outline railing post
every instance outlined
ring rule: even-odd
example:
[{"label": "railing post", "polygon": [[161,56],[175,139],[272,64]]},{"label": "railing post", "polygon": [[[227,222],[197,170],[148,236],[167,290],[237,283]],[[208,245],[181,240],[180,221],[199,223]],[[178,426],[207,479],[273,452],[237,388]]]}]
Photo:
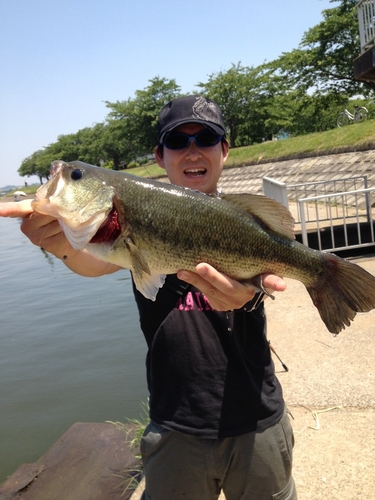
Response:
[{"label": "railing post", "polygon": [[265,195],[278,201],[283,204],[287,208],[289,208],[288,198],[287,191],[287,187],[285,183],[267,177],[263,177],[263,191]]},{"label": "railing post", "polygon": [[302,241],[305,246],[308,246],[308,240],[306,223],[304,209],[303,201],[302,200],[298,200],[299,209],[300,211],[301,229],[302,237]]},{"label": "railing post", "polygon": [[[371,213],[371,209],[370,194],[367,190],[365,193],[365,202],[367,218],[368,223],[370,224],[372,219]],[[364,176],[364,189],[368,189],[368,183],[367,176]]]}]

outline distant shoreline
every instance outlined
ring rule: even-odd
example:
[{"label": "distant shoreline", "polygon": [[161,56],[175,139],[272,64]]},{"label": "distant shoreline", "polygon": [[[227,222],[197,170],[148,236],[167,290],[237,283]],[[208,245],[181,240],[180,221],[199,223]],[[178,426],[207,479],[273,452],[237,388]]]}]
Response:
[{"label": "distant shoreline", "polygon": [[[13,202],[14,200],[14,195],[5,195],[0,198],[0,202]],[[35,194],[29,194],[31,195],[23,196],[19,197],[19,201],[21,201],[27,199],[33,199],[35,198]]]}]

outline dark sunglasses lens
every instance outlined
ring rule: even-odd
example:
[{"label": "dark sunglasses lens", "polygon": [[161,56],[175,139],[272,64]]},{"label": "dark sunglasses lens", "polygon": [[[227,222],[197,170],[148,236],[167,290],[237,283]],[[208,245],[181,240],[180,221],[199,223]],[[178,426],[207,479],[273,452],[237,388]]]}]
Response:
[{"label": "dark sunglasses lens", "polygon": [[164,144],[168,149],[183,149],[187,147],[192,137],[199,147],[208,147],[216,145],[223,137],[213,132],[207,131],[203,131],[191,136],[184,134],[174,134],[167,137]]},{"label": "dark sunglasses lens", "polygon": [[180,134],[173,134],[175,135],[170,135],[164,142],[165,146],[169,149],[182,149],[186,148],[187,145],[189,140],[189,136],[188,135]]},{"label": "dark sunglasses lens", "polygon": [[220,140],[220,136],[217,134],[213,132],[207,131],[203,131],[205,132],[198,133],[196,136],[196,141],[199,146],[203,147],[207,147],[216,145]]}]

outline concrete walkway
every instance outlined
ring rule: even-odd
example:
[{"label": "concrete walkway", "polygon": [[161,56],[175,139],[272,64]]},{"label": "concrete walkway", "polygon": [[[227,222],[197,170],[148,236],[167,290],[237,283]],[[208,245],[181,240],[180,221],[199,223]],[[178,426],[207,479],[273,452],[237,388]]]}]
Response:
[{"label": "concrete walkway", "polygon": [[[290,371],[285,372],[277,358],[274,358],[278,378],[282,384],[285,398],[294,418],[293,423],[296,441],[294,457],[294,475],[300,499],[351,500],[355,499],[368,500],[374,498],[375,470],[375,367],[375,310],[357,316],[351,326],[335,337],[327,331],[302,284],[292,280],[287,280],[287,291],[277,295],[276,300],[267,302],[268,335],[276,351]],[[375,276],[375,256],[353,260]]]}]

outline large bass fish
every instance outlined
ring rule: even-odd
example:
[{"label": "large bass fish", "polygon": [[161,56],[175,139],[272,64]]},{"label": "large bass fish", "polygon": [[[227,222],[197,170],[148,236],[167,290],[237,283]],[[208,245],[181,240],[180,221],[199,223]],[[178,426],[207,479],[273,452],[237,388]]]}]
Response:
[{"label": "large bass fish", "polygon": [[32,205],[36,212],[56,217],[72,247],[79,250],[85,248],[100,259],[130,269],[137,289],[153,301],[167,274],[172,274],[182,269],[193,270],[198,263],[207,262],[230,277],[245,283],[259,285],[259,274],[270,273],[295,279],[304,284],[329,331],[336,334],[351,323],[357,312],[367,312],[375,307],[375,277],[360,267],[332,254],[311,249],[296,241],[293,232],[294,219],[286,208],[274,200],[263,196],[243,194],[214,197],[188,189],[93,166],[78,161],[67,163],[56,161],[52,166],[55,172],[52,178],[38,190]]}]

